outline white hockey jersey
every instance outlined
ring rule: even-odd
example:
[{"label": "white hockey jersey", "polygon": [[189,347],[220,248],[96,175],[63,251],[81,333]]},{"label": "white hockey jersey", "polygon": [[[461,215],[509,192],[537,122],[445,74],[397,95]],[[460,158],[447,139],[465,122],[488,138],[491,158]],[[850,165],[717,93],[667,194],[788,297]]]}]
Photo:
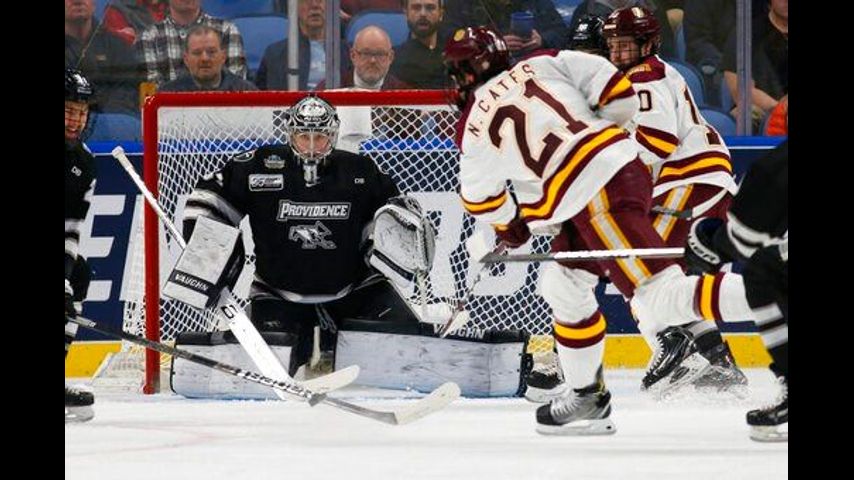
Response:
[{"label": "white hockey jersey", "polygon": [[[465,209],[480,220],[493,224],[506,225],[518,215],[526,220],[532,229],[562,223],[581,211],[618,170],[638,157],[638,149],[623,126],[636,114],[639,102],[629,80],[604,58],[582,52],[545,50],[520,61],[512,68],[494,77],[475,91],[457,126],[457,143],[461,150],[460,171],[461,195]],[[507,180],[512,183],[515,199],[509,194]]]},{"label": "white hockey jersey", "polygon": [[629,128],[634,131],[635,138],[641,147],[640,154],[646,165],[654,165],[655,185],[653,196],[656,197],[678,186],[697,183],[717,185],[735,194],[737,190],[733,177],[729,151],[718,132],[702,118],[684,79],[677,70],[656,56],[652,56],[626,72],[640,100],[640,109]]}]

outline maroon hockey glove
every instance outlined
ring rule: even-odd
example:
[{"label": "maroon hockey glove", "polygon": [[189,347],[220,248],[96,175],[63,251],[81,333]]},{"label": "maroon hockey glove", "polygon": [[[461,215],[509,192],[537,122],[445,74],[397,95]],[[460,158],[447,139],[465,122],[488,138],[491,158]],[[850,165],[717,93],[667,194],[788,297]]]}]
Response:
[{"label": "maroon hockey glove", "polygon": [[498,238],[510,248],[517,248],[523,245],[531,237],[531,233],[525,221],[517,217],[507,225],[494,224],[493,227]]}]

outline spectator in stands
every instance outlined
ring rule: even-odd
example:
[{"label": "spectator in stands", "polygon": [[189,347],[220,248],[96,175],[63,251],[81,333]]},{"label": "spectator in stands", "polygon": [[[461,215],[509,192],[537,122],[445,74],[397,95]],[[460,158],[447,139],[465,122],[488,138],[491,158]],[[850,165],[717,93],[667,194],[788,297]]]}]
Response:
[{"label": "spectator in stands", "polygon": [[[299,79],[298,90],[313,90],[325,77],[326,73],[327,57],[325,47],[326,6],[324,0],[298,0],[298,11],[299,39],[298,56],[299,60],[298,73]],[[256,85],[263,90],[288,90],[288,79],[287,75],[288,61],[287,55],[289,38],[272,44],[266,48],[256,76]],[[343,78],[345,70],[346,47],[345,42],[341,42],[341,69]]]},{"label": "spectator in stands", "polygon": [[677,56],[675,44],[674,25],[681,21],[681,12],[683,0],[584,0],[573,12],[569,27],[569,31],[575,31],[578,23],[582,17],[589,14],[605,18],[615,9],[635,5],[642,6],[653,12],[660,25],[672,28],[661,28],[661,45],[658,53],[663,57],[673,58]]},{"label": "spectator in stands", "polygon": [[439,34],[439,28],[443,18],[443,0],[403,0],[403,8],[410,31],[410,38],[395,49],[395,58],[391,68],[391,73],[401,80],[417,88],[432,89],[444,88],[447,82],[442,53],[446,37]]},{"label": "spectator in stands", "polygon": [[137,87],[142,78],[132,49],[112,33],[97,28],[98,24],[94,16],[94,7],[93,0],[65,0],[65,67],[80,70],[95,86],[94,111],[139,115],[139,107]]},{"label": "spectator in stands", "polygon": [[[684,11],[683,32],[686,44],[686,61],[697,67],[703,74],[707,97],[718,98],[719,88],[723,76],[721,65],[727,40],[734,30],[736,23],[736,0],[684,0]],[[752,0],[752,14],[754,18],[765,13],[766,0]]]},{"label": "spectator in stands", "polygon": [[244,79],[247,75],[247,68],[242,39],[238,29],[232,22],[211,16],[201,10],[201,0],[170,0],[168,12],[164,20],[148,27],[143,31],[137,44],[148,81],[159,85],[175,79],[187,71],[183,61],[183,40],[192,26],[202,24],[216,29],[222,33],[222,46],[226,53],[226,68],[232,73]]},{"label": "spectator in stands", "polygon": [[226,60],[225,52],[222,48],[222,37],[218,30],[205,25],[195,25],[189,30],[185,43],[183,57],[188,73],[183,74],[176,79],[166,83],[159,89],[163,91],[237,91],[258,90],[254,84],[235,75],[223,68]]},{"label": "spectator in stands", "polygon": [[[491,25],[496,22],[495,26],[503,35],[504,40],[513,55],[519,56],[540,48],[562,48],[566,45],[567,29],[552,0],[485,0],[481,1],[459,0],[447,0],[443,25],[444,35],[450,35],[458,29],[473,26]],[[510,19],[513,12],[529,11],[534,17],[534,26],[530,39],[521,38],[510,31]]]},{"label": "spectator in stands", "polygon": [[[353,46],[350,50],[350,58],[354,68],[341,78],[341,88],[348,88],[353,87],[371,90],[387,90],[412,88],[411,86],[388,74],[394,55],[390,38],[384,30],[377,26],[371,25],[360,30],[356,35]],[[325,81],[321,81],[316,90],[325,90]]]},{"label": "spectator in stands", "polygon": [[[754,17],[751,28],[752,38],[752,83],[751,87],[753,131],[758,131],[763,117],[776,107],[779,101],[788,91],[788,0],[770,0],[768,14]],[[740,102],[738,96],[736,54],[736,32],[732,32],[728,41],[722,64],[726,85],[736,103],[735,113]]]},{"label": "spectator in stands", "polygon": [[765,125],[765,128],[762,134],[768,136],[788,136],[788,93],[782,97],[778,103],[770,113]]},{"label": "spectator in stands", "polygon": [[168,5],[168,0],[112,0],[104,10],[103,28],[122,39],[128,45],[133,45],[142,31],[155,23],[164,20]]},{"label": "spectator in stands", "polygon": [[[402,0],[341,0],[339,14],[342,24],[342,31],[351,18],[363,10],[396,10],[400,9]],[[287,15],[288,0],[275,0],[274,5],[274,11]]]}]

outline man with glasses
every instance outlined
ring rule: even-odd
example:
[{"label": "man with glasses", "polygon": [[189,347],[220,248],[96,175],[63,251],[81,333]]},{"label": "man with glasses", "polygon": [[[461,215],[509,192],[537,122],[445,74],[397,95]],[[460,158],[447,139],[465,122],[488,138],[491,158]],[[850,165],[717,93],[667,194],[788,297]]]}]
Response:
[{"label": "man with glasses", "polygon": [[[350,50],[350,58],[354,68],[341,78],[341,88],[357,88],[371,90],[388,90],[412,88],[411,86],[388,73],[395,56],[389,35],[379,26],[370,25],[357,32],[353,46]],[[325,80],[317,85],[317,90],[325,90]]]},{"label": "man with glasses", "polygon": [[442,56],[442,49],[446,39],[439,35],[439,28],[443,19],[444,9],[444,0],[403,0],[403,6],[410,32],[410,38],[396,48],[394,61],[391,68],[392,73],[403,81],[412,85],[417,88],[432,89],[445,88],[447,81]]}]

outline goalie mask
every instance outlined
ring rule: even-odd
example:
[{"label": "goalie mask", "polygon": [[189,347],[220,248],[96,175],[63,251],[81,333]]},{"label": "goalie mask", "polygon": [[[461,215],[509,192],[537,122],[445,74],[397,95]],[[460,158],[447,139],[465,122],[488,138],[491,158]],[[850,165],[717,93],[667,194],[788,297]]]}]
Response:
[{"label": "goalie mask", "polygon": [[323,99],[312,94],[299,101],[290,108],[286,117],[285,128],[290,148],[302,166],[307,187],[319,184],[319,171],[325,163],[325,159],[332,151],[337,141],[340,122],[335,108]]}]

